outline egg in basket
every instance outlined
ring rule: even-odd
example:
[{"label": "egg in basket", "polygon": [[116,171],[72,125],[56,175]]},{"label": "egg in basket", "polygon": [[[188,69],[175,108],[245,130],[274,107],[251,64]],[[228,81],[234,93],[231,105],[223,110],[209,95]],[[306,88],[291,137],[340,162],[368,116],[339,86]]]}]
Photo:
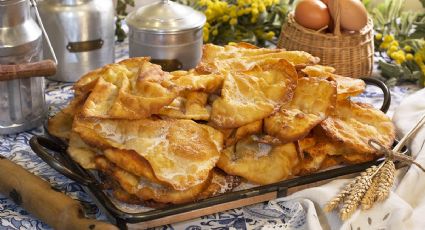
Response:
[{"label": "egg in basket", "polygon": [[210,44],[204,45],[202,59],[197,68],[187,71],[164,72],[159,65],[151,64],[148,58],[133,58],[109,65],[84,75],[74,86],[75,96],[69,105],[49,120],[48,127],[50,134],[68,141],[68,154],[84,168],[97,170],[104,175],[105,181],[115,198],[123,202],[157,206],[190,202],[228,192],[244,182],[262,185],[276,182],[301,175],[310,174],[325,168],[342,164],[351,164],[369,161],[380,156],[367,143],[372,138],[389,148],[395,139],[394,127],[390,119],[382,112],[366,104],[351,101],[350,97],[363,93],[366,84],[361,80],[335,75],[332,67],[317,65],[319,59],[305,52],[260,48],[244,43],[238,43],[222,47]]}]

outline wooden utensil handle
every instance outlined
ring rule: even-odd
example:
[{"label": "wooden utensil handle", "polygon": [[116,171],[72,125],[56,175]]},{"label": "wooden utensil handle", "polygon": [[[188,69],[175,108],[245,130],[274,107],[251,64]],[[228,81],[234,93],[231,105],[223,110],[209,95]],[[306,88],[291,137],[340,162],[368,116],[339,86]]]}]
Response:
[{"label": "wooden utensil handle", "polygon": [[16,79],[27,78],[38,76],[50,76],[56,74],[56,63],[51,60],[45,60],[37,62],[11,65],[0,65],[0,81],[4,81]]},{"label": "wooden utensil handle", "polygon": [[96,220],[83,218],[81,206],[78,201],[74,200],[62,193],[52,189],[50,184],[29,172],[20,166],[5,158],[0,155],[0,193],[10,197],[14,202],[23,207],[28,211],[55,229],[67,230],[82,229],[90,230],[95,229],[118,230],[118,228],[110,224]]}]

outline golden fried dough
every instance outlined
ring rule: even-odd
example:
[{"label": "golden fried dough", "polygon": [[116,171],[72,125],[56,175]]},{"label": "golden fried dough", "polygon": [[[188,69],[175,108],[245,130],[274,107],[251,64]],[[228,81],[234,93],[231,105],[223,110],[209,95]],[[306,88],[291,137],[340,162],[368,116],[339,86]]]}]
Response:
[{"label": "golden fried dough", "polygon": [[264,127],[267,134],[277,137],[282,143],[286,143],[294,141],[304,137],[308,134],[311,129],[312,129],[323,120],[326,118],[318,115],[307,113],[297,109],[284,109],[282,108],[279,112],[265,119],[265,123]]},{"label": "golden fried dough", "polygon": [[134,195],[143,200],[153,200],[157,202],[166,203],[171,203],[176,204],[189,202],[195,200],[199,194],[207,188],[211,181],[211,176],[206,180],[202,183],[194,186],[186,190],[180,191],[175,190],[169,187],[154,183],[142,177],[138,177],[133,174],[126,171],[116,166],[107,160],[103,157],[96,157],[95,161],[97,169],[109,176],[119,183],[122,188],[128,193]]},{"label": "golden fried dough", "polygon": [[295,93],[290,105],[291,108],[296,108],[306,113],[314,114],[322,116],[330,113],[334,111],[335,107],[336,99],[336,85],[331,81],[327,81],[322,79],[316,78],[302,78],[298,80],[298,85],[295,91]]},{"label": "golden fried dough", "polygon": [[360,79],[356,79],[348,77],[346,77],[338,75],[335,75],[331,78],[336,81],[338,88],[337,92],[338,90],[337,101],[341,101],[350,97],[358,95],[364,92],[366,85],[364,81]]},{"label": "golden fried dough", "polygon": [[212,93],[220,89],[223,83],[224,75],[220,73],[206,74],[202,74],[195,71],[196,70],[184,71],[180,70],[180,71],[171,72],[171,81],[181,88],[183,90],[197,91],[209,93]]},{"label": "golden fried dough", "polygon": [[304,175],[312,173],[324,168],[325,164],[329,163],[329,158],[343,154],[344,149],[342,145],[340,149],[338,149],[323,133],[313,132],[313,134],[307,137],[302,139],[297,142],[299,149],[301,155],[303,156],[300,164],[299,165],[300,174]]},{"label": "golden fried dough", "polygon": [[114,70],[116,66],[120,66],[129,71],[124,71],[128,74],[130,74],[130,77],[133,78],[139,70],[140,66],[141,66],[145,63],[150,61],[150,57],[138,57],[126,59],[115,64],[108,64],[101,68],[96,69],[84,75],[74,84],[73,88],[76,94],[86,94],[93,90],[95,86],[98,79],[102,77],[108,78],[109,77],[116,77],[119,72]]},{"label": "golden fried dough", "polygon": [[301,69],[301,72],[308,77],[312,77],[327,78],[332,77],[335,70],[333,67],[320,65],[313,65],[309,66],[304,67],[306,68]]},{"label": "golden fried dough", "polygon": [[92,91],[101,75],[105,74],[105,70],[107,66],[108,65],[104,66],[104,67],[96,69],[82,76],[78,81],[74,83],[73,88],[76,96],[77,95],[82,95],[90,93]]},{"label": "golden fried dough", "polygon": [[300,71],[309,77],[316,77],[323,78],[335,81],[337,85],[337,100],[340,101],[346,99],[351,96],[355,96],[361,94],[365,89],[366,85],[364,81],[360,79],[351,78],[334,74],[332,73],[336,70],[331,67],[327,66],[316,65],[312,66],[308,66]]},{"label": "golden fried dough", "polygon": [[353,153],[349,154],[345,154],[340,157],[342,157],[341,160],[343,163],[350,164],[357,164],[366,162],[370,161],[379,157],[379,153],[367,154],[360,154]]},{"label": "golden fried dough", "polygon": [[178,95],[178,89],[170,80],[170,75],[162,71],[160,66],[152,64],[146,59],[139,59],[135,58],[133,63],[129,60],[126,62],[135,65],[113,64],[107,65],[102,71],[102,73],[96,82],[89,96],[84,104],[82,112],[84,116],[102,118],[139,119],[148,117],[152,114],[157,113],[162,107],[171,103]]},{"label": "golden fried dough", "polygon": [[293,66],[283,59],[276,62],[262,65],[249,71],[241,72],[227,73],[223,85],[221,92],[221,96],[212,103],[211,120],[218,128],[236,128],[262,119],[268,116],[283,104],[290,101],[297,84],[297,74]]},{"label": "golden fried dough", "polygon": [[198,124],[199,126],[203,128],[208,132],[210,139],[214,144],[215,145],[218,152],[220,153],[223,148],[224,142],[224,137],[222,133],[218,130],[210,126],[202,124]]},{"label": "golden fried dough", "polygon": [[278,138],[268,135],[264,135],[265,134],[261,135],[252,136],[255,137],[254,140],[260,143],[267,144],[274,146],[282,145],[283,143]]},{"label": "golden fried dough", "polygon": [[103,151],[104,155],[108,160],[124,170],[132,173],[132,174],[146,178],[146,179],[155,183],[168,185],[167,184],[158,180],[155,176],[151,166],[147,160],[146,160],[136,152],[132,150],[123,150],[111,148]]},{"label": "golden fried dough", "polygon": [[311,134],[307,137],[298,141],[299,150],[304,156],[300,168],[301,174],[307,174],[315,171],[342,163],[353,164],[361,163],[370,161],[378,157],[379,153],[374,152],[366,153],[359,152],[344,143],[332,140],[320,126],[315,128]]},{"label": "golden fried dough", "polygon": [[68,140],[70,137],[74,115],[80,112],[86,98],[86,95],[76,95],[67,106],[52,117],[48,121],[48,133],[56,137],[63,139]]},{"label": "golden fried dough", "polygon": [[278,112],[264,120],[264,128],[266,133],[270,135],[278,138],[284,143],[291,142],[302,138],[308,134],[314,127],[325,119],[335,109],[336,99],[336,87],[333,82],[318,78],[300,78],[293,98],[289,106],[283,106]]},{"label": "golden fried dough", "polygon": [[207,73],[212,73],[221,70],[227,70],[240,71],[252,69],[254,66],[263,64],[275,59],[284,59],[296,66],[304,66],[318,63],[320,59],[302,51],[287,51],[283,49],[273,49],[248,47],[244,44],[239,45],[237,44],[224,46],[224,47],[211,44],[207,44],[203,46],[203,55],[201,61],[196,68],[197,71]]},{"label": "golden fried dough", "polygon": [[223,130],[227,135],[226,139],[225,140],[225,146],[229,146],[233,145],[238,141],[242,139],[247,136],[254,134],[259,134],[262,132],[263,124],[263,120],[259,120],[240,127],[236,129],[233,129]]},{"label": "golden fried dough", "polygon": [[328,155],[322,152],[318,151],[314,151],[314,147],[310,153],[311,154],[306,154],[304,158],[304,159],[301,160],[301,162],[298,167],[299,173],[301,175],[305,175],[310,174],[316,172],[320,169],[325,168],[321,166],[326,162],[326,161],[329,157]]},{"label": "golden fried dough", "polygon": [[73,132],[71,132],[67,150],[67,152],[73,160],[79,164],[82,167],[86,169],[93,169],[95,168],[95,164],[94,159],[96,155],[97,150],[89,146],[85,143],[84,142],[77,133]]},{"label": "golden fried dough", "polygon": [[337,102],[336,114],[329,117],[321,123],[321,126],[325,132],[334,142],[341,143],[352,149],[357,153],[362,154],[372,154],[376,151],[367,144],[370,139],[374,139],[387,148],[390,148],[395,138],[395,129],[393,124],[390,119],[381,111],[372,107],[372,106],[362,103],[358,103],[347,100]]},{"label": "golden fried dough", "polygon": [[241,183],[240,177],[236,176],[228,175],[221,170],[215,167],[212,171],[212,177],[211,182],[206,189],[199,194],[197,198],[197,200],[199,200],[215,196],[231,191]]},{"label": "golden fried dough", "polygon": [[140,120],[116,120],[96,119],[78,118],[74,120],[73,130],[80,134],[83,140],[87,143],[103,149],[111,147],[126,150],[134,150],[149,162],[157,179],[172,185],[177,190],[185,190],[196,185],[203,183],[208,177],[209,171],[215,166],[220,154],[217,150],[217,146],[211,138],[210,133],[200,125],[190,120],[152,120],[148,119]]},{"label": "golden fried dough", "polygon": [[210,44],[204,45],[202,60],[195,69],[184,71],[164,72],[160,66],[150,63],[148,58],[131,58],[115,64],[110,64],[86,74],[74,85],[75,99],[64,109],[49,121],[49,133],[63,139],[69,139],[68,154],[85,169],[96,169],[106,176],[104,189],[108,189],[116,199],[122,202],[158,207],[195,201],[218,195],[232,190],[244,179],[254,184],[268,184],[277,182],[299,175],[307,174],[340,164],[354,164],[376,159],[379,154],[367,144],[371,138],[390,148],[395,136],[393,123],[383,113],[364,104],[349,101],[349,97],[362,93],[366,84],[361,80],[336,75],[333,67],[317,65],[319,59],[305,52],[261,48],[245,43],[232,43],[223,47]]},{"label": "golden fried dough", "polygon": [[48,130],[49,134],[62,139],[69,139],[70,137],[72,126],[73,119],[73,115],[68,114],[63,111],[60,111],[48,120]]},{"label": "golden fried dough", "polygon": [[193,91],[188,91],[190,92],[185,92],[183,96],[178,97],[169,105],[165,106],[160,110],[158,114],[169,117],[169,118],[184,119],[201,120],[208,121],[210,117],[211,110],[211,106],[207,105],[208,94],[203,92]]},{"label": "golden fried dough", "polygon": [[235,146],[228,147],[224,149],[218,162],[217,166],[229,174],[241,176],[251,182],[258,184],[268,184],[280,181],[294,176],[293,170],[299,162],[297,151],[293,143],[277,146],[273,146],[256,142],[252,136],[240,140]]},{"label": "golden fried dough", "polygon": [[117,188],[113,188],[113,190],[112,194],[114,198],[121,202],[123,202],[129,204],[144,205],[145,203],[146,202],[136,196],[129,193],[120,187]]}]

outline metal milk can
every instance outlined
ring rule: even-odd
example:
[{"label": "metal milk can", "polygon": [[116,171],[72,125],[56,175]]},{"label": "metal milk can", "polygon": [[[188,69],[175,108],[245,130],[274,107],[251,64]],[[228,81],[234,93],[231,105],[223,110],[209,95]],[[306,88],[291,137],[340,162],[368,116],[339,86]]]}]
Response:
[{"label": "metal milk can", "polygon": [[164,70],[170,71],[180,69],[188,69],[193,68],[197,65],[201,58],[202,52],[202,28],[206,22],[206,16],[192,8],[169,0],[161,0],[148,5],[143,6],[133,11],[127,16],[126,21],[129,27],[129,57],[147,56],[152,57],[151,62],[161,65]]},{"label": "metal milk can", "polygon": [[42,76],[46,76],[54,74],[56,70],[56,63],[49,60],[42,60],[42,31],[31,16],[31,4],[35,5],[35,0],[0,0],[0,134],[8,134],[25,131],[40,125],[45,118],[47,111],[44,92],[45,88],[44,80]]},{"label": "metal milk can", "polygon": [[[114,62],[114,49],[115,35],[114,12],[113,1],[109,0],[43,0],[38,3],[41,16],[47,32],[51,38],[52,45],[58,60],[58,67],[57,74],[49,79],[68,82],[75,82],[83,75],[88,72],[103,66]],[[46,46],[44,48],[44,55],[49,58],[49,52]]]}]

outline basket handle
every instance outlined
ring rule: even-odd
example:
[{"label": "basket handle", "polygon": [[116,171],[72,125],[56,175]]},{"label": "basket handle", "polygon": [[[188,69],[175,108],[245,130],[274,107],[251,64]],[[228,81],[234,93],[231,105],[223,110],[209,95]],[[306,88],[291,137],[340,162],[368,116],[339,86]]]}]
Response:
[{"label": "basket handle", "polygon": [[334,12],[332,18],[334,25],[333,34],[337,36],[340,36],[341,34],[341,28],[340,23],[341,17],[340,0],[330,0],[329,8],[330,12]]}]

